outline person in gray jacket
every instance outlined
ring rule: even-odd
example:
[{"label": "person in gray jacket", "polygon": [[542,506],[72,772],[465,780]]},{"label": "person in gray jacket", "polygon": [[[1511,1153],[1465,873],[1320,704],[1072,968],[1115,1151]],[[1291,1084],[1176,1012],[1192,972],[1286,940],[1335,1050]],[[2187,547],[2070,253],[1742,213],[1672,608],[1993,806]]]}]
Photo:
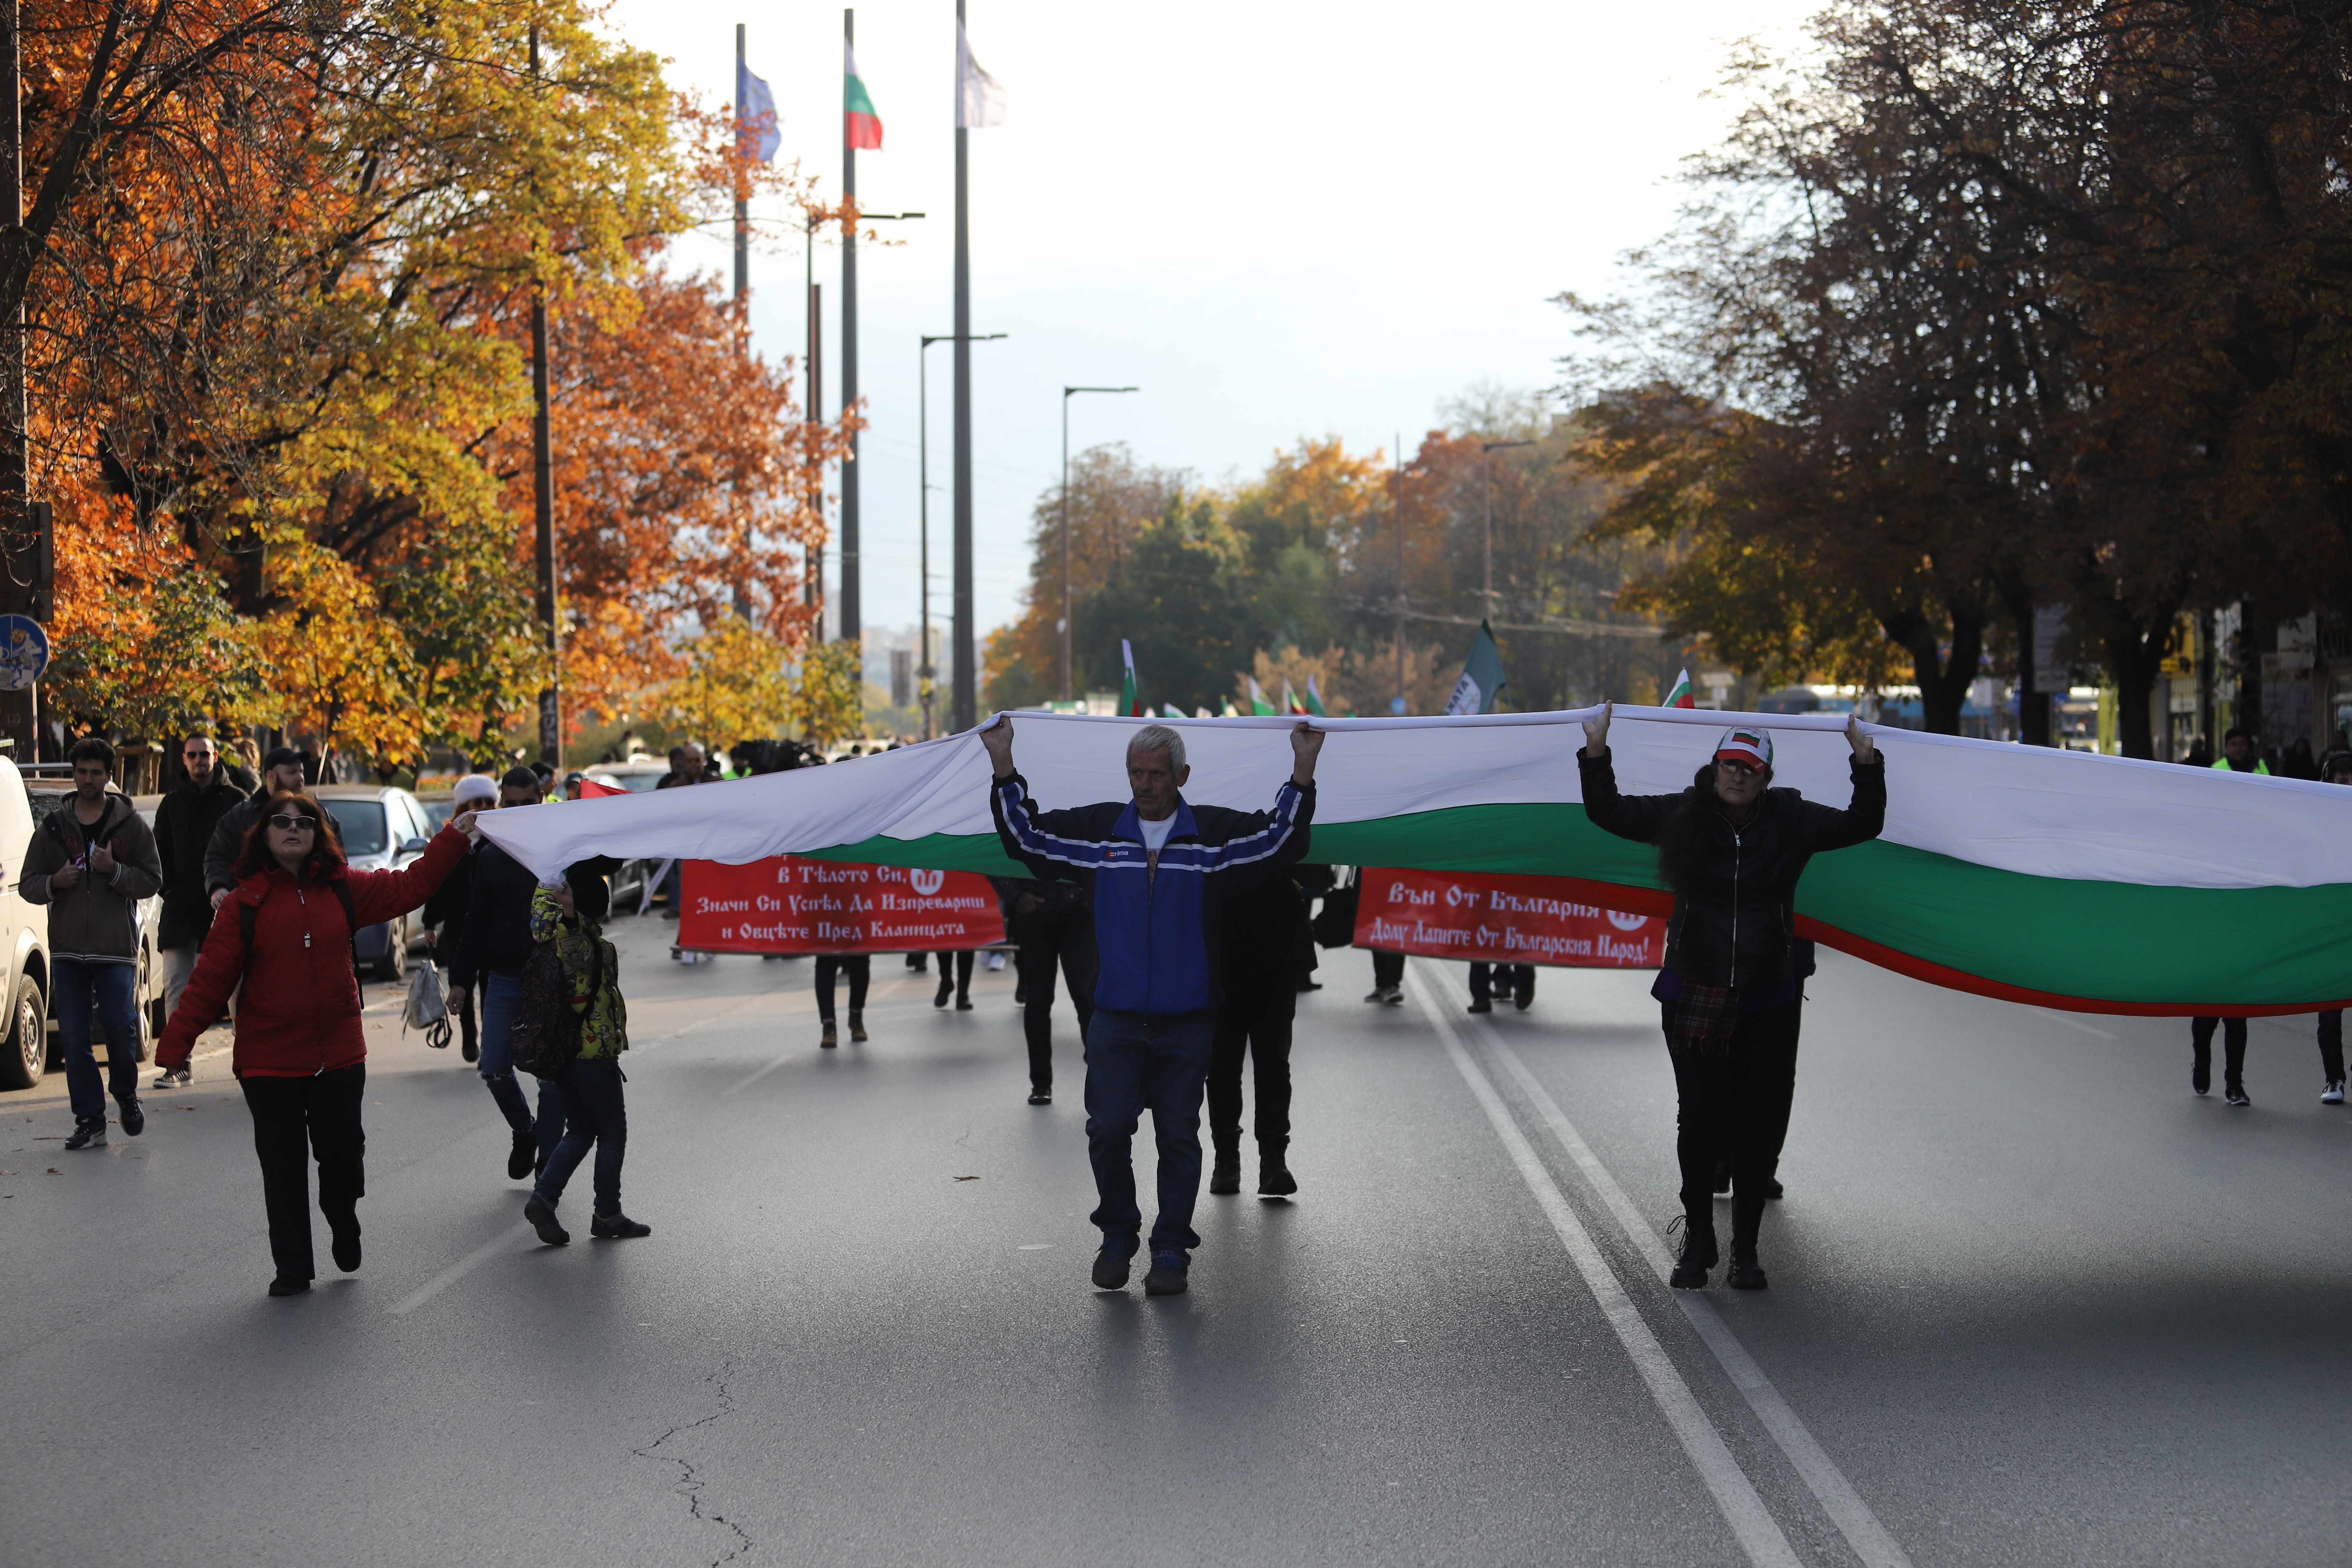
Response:
[{"label": "person in gray jacket", "polygon": [[265,762],[260,787],[221,816],[205,852],[205,879],[210,903],[215,909],[237,883],[233,869],[249,830],[262,816],[273,795],[305,790],[302,754],[292,747],[280,745],[270,752]]},{"label": "person in gray jacket", "polygon": [[[139,904],[162,886],[161,859],[152,833],[126,796],[109,789],[116,751],[108,742],[90,736],[70,748],[76,794],[46,818],[27,851],[19,886],[27,901],[48,906],[48,932],[53,971],[52,1003],[62,1037],[69,1099],[77,1128],[64,1144],[68,1151],[104,1146],[107,1137],[104,1092],[111,1087],[123,1131],[133,1138],[142,1132],[145,1120],[137,1100],[139,1024],[135,977],[141,947]],[[109,1045],[109,1085],[102,1084],[93,1058],[91,1025],[94,1011],[104,1021]]]}]

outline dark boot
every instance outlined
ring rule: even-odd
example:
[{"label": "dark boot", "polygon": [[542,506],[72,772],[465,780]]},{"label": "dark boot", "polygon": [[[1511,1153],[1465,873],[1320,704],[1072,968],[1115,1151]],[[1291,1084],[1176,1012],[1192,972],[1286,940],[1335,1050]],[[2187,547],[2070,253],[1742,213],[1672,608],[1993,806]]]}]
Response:
[{"label": "dark boot", "polygon": [[1213,1168],[1208,1189],[1213,1195],[1227,1195],[1239,1194],[1240,1188],[1240,1172],[1237,1132],[1231,1140],[1220,1136],[1215,1139]]},{"label": "dark boot", "polygon": [[1261,1196],[1287,1197],[1295,1194],[1298,1189],[1297,1183],[1286,1166],[1286,1143],[1265,1143],[1260,1144],[1261,1164],[1261,1177],[1258,1192]]},{"label": "dark boot", "polygon": [[1671,1274],[1669,1283],[1675,1289],[1694,1289],[1706,1288],[1709,1272],[1718,1260],[1718,1249],[1710,1199],[1703,1195],[1696,1203],[1685,1202],[1685,1214],[1678,1223],[1684,1231],[1682,1254]]},{"label": "dark boot", "polygon": [[1725,1281],[1731,1289],[1748,1290],[1767,1289],[1769,1281],[1758,1259],[1758,1240],[1765,1199],[1761,1195],[1742,1192],[1734,1197],[1734,1229],[1730,1265]]}]

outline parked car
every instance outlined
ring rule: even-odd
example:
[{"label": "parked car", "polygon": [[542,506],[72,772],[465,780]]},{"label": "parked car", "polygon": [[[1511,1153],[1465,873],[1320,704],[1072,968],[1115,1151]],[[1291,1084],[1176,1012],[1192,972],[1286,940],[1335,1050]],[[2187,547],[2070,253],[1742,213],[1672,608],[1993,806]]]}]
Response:
[{"label": "parked car", "polygon": [[0,1089],[30,1088],[39,1083],[50,1061],[46,1026],[50,984],[46,908],[25,900],[19,884],[35,826],[26,785],[15,763],[0,758],[0,952],[5,958],[6,1046],[0,1049]]},{"label": "parked car", "polygon": [[[619,763],[593,764],[583,770],[586,777],[635,794],[652,792],[671,771],[667,762],[646,758]],[[608,878],[612,908],[614,913],[635,914],[644,900],[653,876],[661,862],[643,858],[628,860]]]},{"label": "parked car", "polygon": [[[311,790],[335,821],[349,865],[356,870],[398,869],[421,856],[435,828],[422,803],[410,791],[394,786],[369,784],[315,785]],[[397,920],[362,928],[356,940],[356,959],[363,972],[394,982],[404,977],[410,954],[422,949],[425,930],[415,910]]]},{"label": "parked car", "polygon": [[[162,901],[160,893],[141,901],[137,910],[140,943],[134,994],[142,1037],[134,1044],[138,1060],[144,1062],[167,1022],[168,973],[158,945]],[[19,787],[25,791],[30,824],[26,838],[28,848],[31,831],[70,800],[75,791],[70,778],[37,777],[21,781]],[[45,1066],[62,1066],[62,1039],[47,1006],[46,910],[42,915],[44,958],[44,1031],[47,1045]],[[162,795],[127,797],[152,830]],[[93,1040],[108,1043],[102,1020],[93,1017]],[[10,863],[21,878],[21,852]],[[12,899],[21,898],[13,880],[8,890]],[[121,794],[110,786],[110,794]]]}]

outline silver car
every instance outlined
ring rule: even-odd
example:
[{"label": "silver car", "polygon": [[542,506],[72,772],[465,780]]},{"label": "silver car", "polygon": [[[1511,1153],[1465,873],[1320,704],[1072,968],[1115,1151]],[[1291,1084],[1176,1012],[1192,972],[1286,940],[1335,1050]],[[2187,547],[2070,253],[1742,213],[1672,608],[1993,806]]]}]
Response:
[{"label": "silver car", "polygon": [[[402,869],[422,855],[435,829],[422,803],[410,791],[394,786],[365,784],[315,785],[310,791],[333,817],[349,866],[357,870]],[[356,939],[356,958],[362,973],[396,982],[405,975],[410,953],[421,950],[425,932],[415,910],[393,921],[362,928]]]}]

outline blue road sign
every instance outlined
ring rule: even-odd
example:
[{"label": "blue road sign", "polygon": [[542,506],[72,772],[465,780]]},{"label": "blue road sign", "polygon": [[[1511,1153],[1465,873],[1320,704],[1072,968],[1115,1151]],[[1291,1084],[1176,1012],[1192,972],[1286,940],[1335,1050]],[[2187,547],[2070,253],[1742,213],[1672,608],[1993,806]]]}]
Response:
[{"label": "blue road sign", "polygon": [[19,691],[30,688],[44,673],[50,659],[50,647],[45,629],[36,621],[21,615],[0,616],[0,690]]}]

